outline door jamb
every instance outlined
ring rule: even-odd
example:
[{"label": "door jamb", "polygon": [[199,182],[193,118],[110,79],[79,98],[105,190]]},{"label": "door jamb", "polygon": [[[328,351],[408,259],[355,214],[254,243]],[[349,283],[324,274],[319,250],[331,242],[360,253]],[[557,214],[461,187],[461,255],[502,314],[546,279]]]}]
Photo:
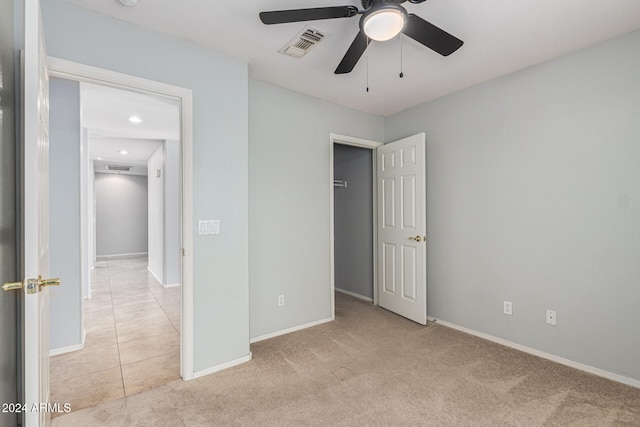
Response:
[{"label": "door jamb", "polygon": [[335,250],[334,246],[335,242],[334,235],[335,231],[334,214],[334,191],[333,187],[334,175],[334,144],[338,144],[368,149],[372,151],[373,172],[372,176],[373,182],[373,204],[372,208],[373,212],[373,264],[374,268],[373,275],[373,284],[374,304],[378,305],[377,252],[377,183],[376,160],[375,149],[385,144],[381,142],[337,134],[330,132],[329,145],[329,182],[330,236],[330,287],[331,309],[331,320],[335,319]]},{"label": "door jamb", "polygon": [[181,215],[182,263],[182,307],[180,365],[180,373],[183,380],[194,379],[193,357],[194,349],[193,335],[194,329],[193,318],[193,176],[189,172],[193,170],[193,116],[192,91],[188,89],[129,75],[52,57],[47,57],[47,65],[50,76],[83,82],[98,84],[105,86],[173,98],[180,102],[180,112],[182,156],[182,210]]}]

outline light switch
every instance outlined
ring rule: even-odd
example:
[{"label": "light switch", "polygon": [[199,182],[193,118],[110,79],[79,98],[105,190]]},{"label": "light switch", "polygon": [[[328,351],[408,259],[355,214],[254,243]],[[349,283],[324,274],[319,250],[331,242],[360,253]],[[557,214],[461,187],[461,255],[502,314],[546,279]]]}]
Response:
[{"label": "light switch", "polygon": [[220,220],[198,220],[198,235],[207,235],[220,234]]}]

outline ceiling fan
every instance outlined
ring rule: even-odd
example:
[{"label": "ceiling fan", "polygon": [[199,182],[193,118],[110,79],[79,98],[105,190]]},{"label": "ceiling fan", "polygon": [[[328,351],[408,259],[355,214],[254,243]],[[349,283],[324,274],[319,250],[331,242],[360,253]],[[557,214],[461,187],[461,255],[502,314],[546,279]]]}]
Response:
[{"label": "ceiling fan", "polygon": [[344,6],[326,7],[286,10],[260,12],[259,16],[262,22],[267,25],[295,22],[340,18],[348,18],[358,15],[362,15],[359,22],[360,30],[335,71],[335,74],[343,74],[351,72],[366,49],[371,40],[386,41],[401,33],[405,34],[418,42],[444,56],[448,56],[462,46],[463,41],[412,13],[408,13],[401,4],[407,1],[416,5],[427,0],[361,0],[363,11],[352,5]]}]

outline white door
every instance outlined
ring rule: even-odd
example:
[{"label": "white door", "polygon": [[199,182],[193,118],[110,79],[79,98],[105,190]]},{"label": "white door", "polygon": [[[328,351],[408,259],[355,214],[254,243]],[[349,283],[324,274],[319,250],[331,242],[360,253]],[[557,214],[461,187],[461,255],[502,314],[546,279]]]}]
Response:
[{"label": "white door", "polygon": [[426,306],[427,302],[426,287],[426,197],[425,134],[421,133],[410,137],[381,146],[377,150],[377,160],[378,222],[377,226],[378,240],[377,246],[378,268],[378,300],[380,306],[409,319],[424,325],[427,319]]},{"label": "white door", "polygon": [[23,108],[22,113],[23,136],[22,169],[23,270],[24,278],[22,299],[23,379],[24,404],[26,408],[23,425],[27,427],[46,425],[49,419],[46,404],[49,398],[49,391],[48,298],[49,292],[46,285],[60,282],[40,280],[40,276],[47,278],[49,273],[48,174],[48,124],[49,120],[48,79],[39,0],[25,0],[24,5],[24,35],[25,45],[23,54],[22,81]]}]

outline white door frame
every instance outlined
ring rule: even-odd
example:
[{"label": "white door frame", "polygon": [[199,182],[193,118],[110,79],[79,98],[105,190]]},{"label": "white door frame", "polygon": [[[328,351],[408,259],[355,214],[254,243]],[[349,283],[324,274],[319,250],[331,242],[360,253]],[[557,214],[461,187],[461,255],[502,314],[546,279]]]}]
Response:
[{"label": "white door frame", "polygon": [[348,136],[332,133],[330,133],[329,144],[330,159],[329,160],[329,171],[330,178],[329,182],[330,218],[330,279],[331,319],[335,320],[335,265],[334,212],[334,189],[333,185],[334,177],[334,144],[339,144],[368,149],[374,152],[372,157],[373,169],[373,204],[371,207],[373,214],[373,264],[374,268],[373,275],[373,284],[374,304],[378,306],[377,265],[377,178],[375,149],[385,144],[380,142]]},{"label": "white door frame", "polygon": [[82,82],[92,83],[115,88],[174,98],[180,102],[180,111],[182,158],[182,211],[181,215],[182,233],[182,301],[180,374],[183,380],[194,379],[193,353],[194,349],[193,336],[193,182],[192,170],[193,158],[193,129],[192,90],[86,65],[56,58],[48,57],[47,63],[50,76]]}]

